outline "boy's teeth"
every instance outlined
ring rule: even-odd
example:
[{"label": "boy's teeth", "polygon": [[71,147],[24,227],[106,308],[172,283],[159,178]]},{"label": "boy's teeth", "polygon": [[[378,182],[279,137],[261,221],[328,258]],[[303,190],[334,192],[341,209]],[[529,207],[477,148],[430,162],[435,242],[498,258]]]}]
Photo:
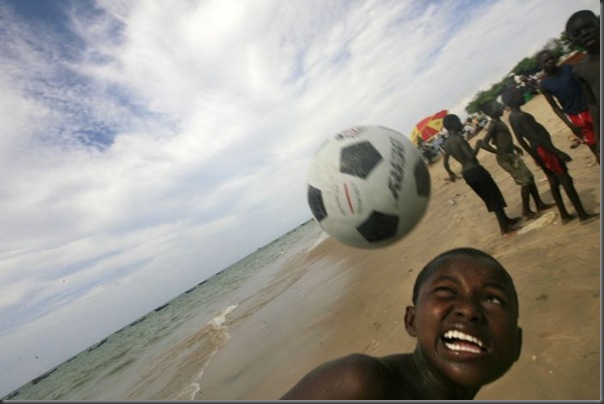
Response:
[{"label": "boy's teeth", "polygon": [[444,344],[450,349],[456,351],[463,351],[477,353],[481,353],[481,352],[480,348],[475,347],[471,346],[448,343]]},{"label": "boy's teeth", "polygon": [[473,336],[469,335],[457,330],[450,330],[445,333],[444,337],[448,339],[456,339],[470,342],[475,344],[482,348],[484,344],[480,340]]}]

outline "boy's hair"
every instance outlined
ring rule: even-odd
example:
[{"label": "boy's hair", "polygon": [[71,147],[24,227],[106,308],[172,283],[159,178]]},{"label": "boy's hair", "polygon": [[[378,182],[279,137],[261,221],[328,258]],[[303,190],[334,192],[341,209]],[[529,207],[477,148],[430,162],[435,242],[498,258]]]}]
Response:
[{"label": "boy's hair", "polygon": [[565,31],[569,34],[569,27],[576,19],[581,18],[596,20],[598,20],[598,19],[594,12],[590,10],[580,10],[571,15],[568,20],[565,27]]},{"label": "boy's hair", "polygon": [[460,121],[459,117],[457,115],[453,114],[447,114],[443,119],[443,125],[447,130],[451,130],[451,127],[454,122],[456,122]]},{"label": "boy's hair", "polygon": [[491,100],[483,102],[482,102],[478,107],[480,111],[490,116],[494,112],[495,108],[494,108],[497,102],[496,100]]},{"label": "boy's hair", "polygon": [[519,94],[517,93],[522,93],[522,90],[518,88],[512,86],[508,86],[510,87],[507,87],[503,90],[501,95],[503,103],[508,106],[517,106],[522,105],[515,101],[514,101]]},{"label": "boy's hair", "polygon": [[464,255],[475,258],[484,258],[492,262],[505,276],[512,287],[513,293],[513,298],[516,308],[519,308],[518,299],[513,281],[510,275],[500,262],[490,255],[478,249],[466,247],[462,247],[449,250],[440,254],[434,258],[421,270],[416,279],[413,289],[412,301],[415,306],[417,302],[419,291],[423,283],[432,273],[436,269],[440,267],[442,263],[455,256]]}]

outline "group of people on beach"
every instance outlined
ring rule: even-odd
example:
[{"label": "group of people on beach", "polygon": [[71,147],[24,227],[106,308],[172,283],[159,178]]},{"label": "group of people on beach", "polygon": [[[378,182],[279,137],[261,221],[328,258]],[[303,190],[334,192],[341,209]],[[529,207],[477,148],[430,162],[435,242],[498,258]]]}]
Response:
[{"label": "group of people on beach", "polygon": [[[473,399],[483,386],[503,376],[520,356],[523,330],[518,326],[519,308],[517,293],[511,277],[501,263],[485,252],[472,248],[457,248],[445,252],[432,259],[419,273],[413,289],[412,304],[406,308],[404,322],[407,333],[418,340],[412,353],[395,354],[380,358],[362,354],[353,354],[327,362],[311,371],[285,394],[282,399],[356,400]],[[521,188],[522,215],[527,218],[534,218],[538,212],[554,206],[543,202],[535,185],[533,176],[520,157],[523,148],[546,174],[557,207],[564,223],[574,218],[565,208],[560,195],[560,185],[565,189],[581,221],[587,222],[600,215],[585,212],[565,163],[572,159],[553,145],[550,134],[532,115],[521,110],[524,100],[522,92],[514,87],[503,91],[502,100],[511,110],[509,122],[515,136],[522,149],[514,144],[510,130],[501,120],[504,106],[495,101],[481,107],[493,120],[483,140],[473,149],[461,134],[463,126],[457,115],[445,116],[443,123],[449,134],[443,146],[445,153],[444,166],[453,182],[457,177],[448,165],[449,155],[461,162],[463,179],[483,200],[488,209],[496,214],[502,235],[514,231],[520,219],[506,216],[503,196],[488,172],[477,160],[476,155],[481,148],[497,155],[498,164],[507,171]],[[578,82],[589,107],[592,124],[584,112],[571,110],[568,98],[578,95],[562,83],[542,85],[542,89],[558,99],[562,111],[569,116],[567,124],[599,158],[599,20],[592,11],[582,10],[572,15],[567,22],[566,31],[571,41],[587,51],[586,59],[571,69],[572,77]],[[552,61],[548,54],[542,53],[538,58],[544,69],[550,69]],[[568,79],[567,67],[554,72],[552,67],[552,80],[563,74]],[[535,203],[535,212],[529,207],[531,195]],[[589,139],[589,124],[595,137]]]},{"label": "group of people on beach", "polygon": [[[526,219],[537,218],[540,212],[555,205],[543,203],[536,186],[533,175],[522,159],[523,150],[527,152],[546,176],[563,225],[578,217],[582,224],[597,219],[600,213],[593,214],[586,211],[576,190],[566,164],[573,159],[554,145],[547,129],[530,114],[520,109],[525,102],[523,91],[515,87],[508,87],[501,94],[502,102],[510,109],[509,122],[516,139],[522,147],[515,146],[510,128],[501,120],[505,106],[495,100],[482,104],[479,109],[491,118],[487,134],[472,148],[462,135],[462,125],[458,116],[451,114],[442,119],[449,136],[442,146],[445,152],[443,163],[451,181],[455,181],[457,176],[450,167],[448,158],[452,157],[462,165],[462,177],[466,182],[484,202],[488,211],[496,214],[501,234],[505,236],[518,230],[521,217],[510,218],[505,212],[506,202],[499,188],[487,170],[478,162],[477,155],[481,148],[495,154],[498,164],[509,173],[521,190],[522,216]],[[599,120],[599,20],[594,13],[588,10],[582,10],[572,15],[567,22],[566,31],[572,43],[586,50],[586,58],[574,66],[558,64],[552,52],[548,50],[541,51],[537,56],[537,60],[545,75],[538,87],[554,111],[582,143],[588,146],[599,165],[600,161]],[[562,187],[576,210],[576,215],[569,213],[564,204],[561,192]],[[534,200],[536,212],[530,209],[530,197]]]}]

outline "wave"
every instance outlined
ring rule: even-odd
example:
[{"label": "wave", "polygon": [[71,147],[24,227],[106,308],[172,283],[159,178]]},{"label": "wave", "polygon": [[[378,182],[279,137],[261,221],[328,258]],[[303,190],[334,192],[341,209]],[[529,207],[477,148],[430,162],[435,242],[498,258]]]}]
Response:
[{"label": "wave", "polygon": [[196,395],[201,389],[200,382],[206,369],[207,368],[218,351],[230,340],[231,336],[228,327],[223,324],[226,322],[226,317],[236,309],[239,305],[235,304],[229,306],[214,317],[206,324],[209,326],[209,334],[208,336],[212,345],[212,349],[205,358],[204,362],[192,379],[190,385],[179,392],[176,396],[171,399],[175,400],[194,400]]}]

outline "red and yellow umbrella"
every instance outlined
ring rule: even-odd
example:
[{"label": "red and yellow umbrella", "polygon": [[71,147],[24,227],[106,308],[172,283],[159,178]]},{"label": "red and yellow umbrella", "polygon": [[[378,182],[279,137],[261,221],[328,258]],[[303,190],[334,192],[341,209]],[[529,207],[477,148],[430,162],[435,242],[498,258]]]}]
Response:
[{"label": "red and yellow umbrella", "polygon": [[427,141],[442,130],[443,126],[442,122],[444,117],[448,114],[448,110],[442,110],[432,115],[427,117],[418,122],[414,128],[411,133],[411,140],[417,147],[420,137],[423,141]]}]

